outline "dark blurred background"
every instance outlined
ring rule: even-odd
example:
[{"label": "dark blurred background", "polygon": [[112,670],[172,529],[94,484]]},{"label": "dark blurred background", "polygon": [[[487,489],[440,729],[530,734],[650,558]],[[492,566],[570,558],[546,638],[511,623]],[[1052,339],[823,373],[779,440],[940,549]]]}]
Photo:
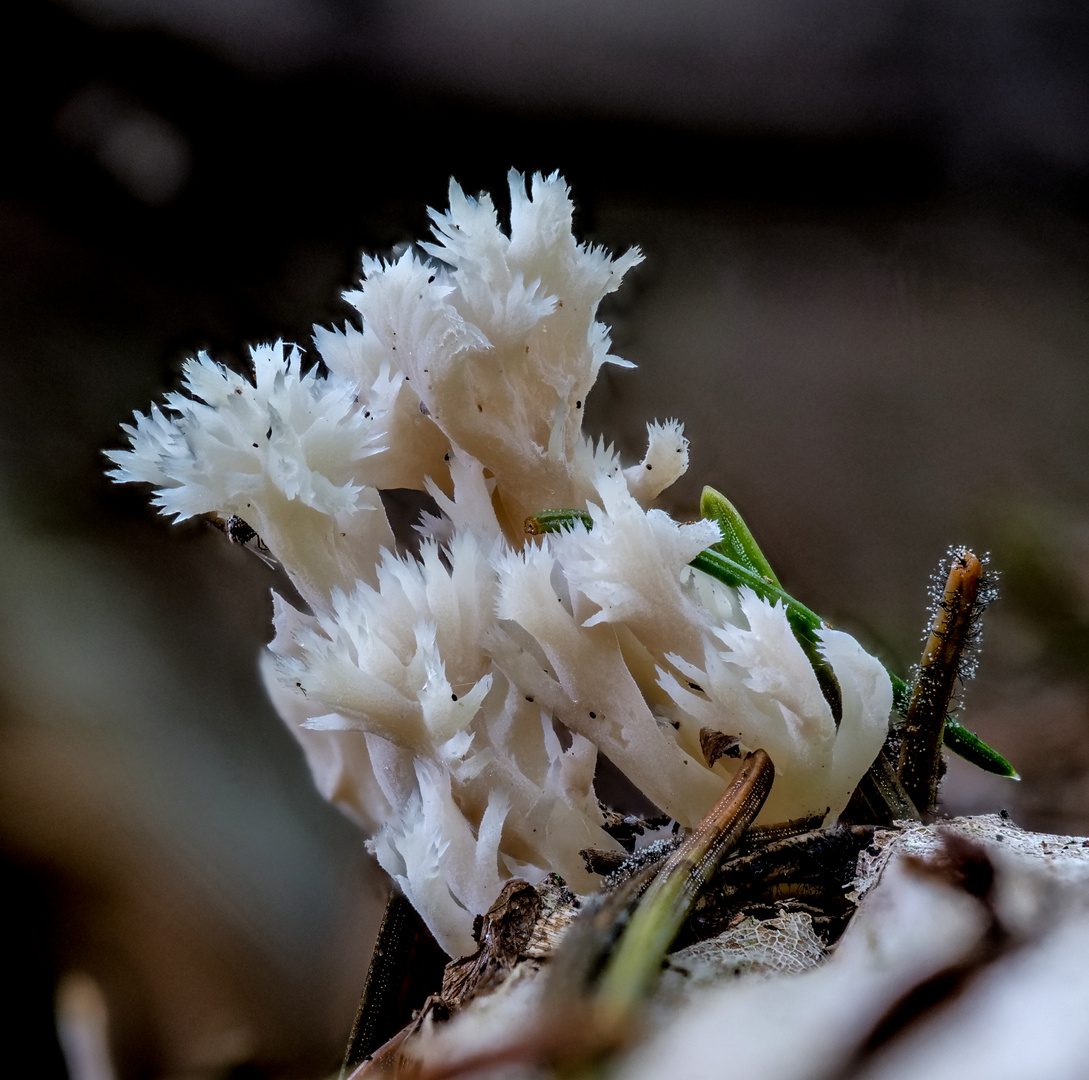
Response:
[{"label": "dark blurred background", "polygon": [[[254,659],[269,630],[271,571],[208,527],[172,527],[149,511],[146,492],[107,484],[100,450],[118,444],[118,426],[175,381],[182,361],[201,347],[241,364],[249,343],[280,337],[306,344],[312,325],[347,318],[338,292],[355,281],[358,256],[422,236],[451,176],[504,202],[506,169],[562,171],[574,190],[581,236],[620,249],[639,243],[648,257],[606,309],[617,351],[640,367],[605,373],[586,419],[635,457],[647,418],[682,417],[692,440],[692,470],[671,495],[670,509],[690,517],[704,482],[735,499],[788,588],[906,672],[920,650],[928,577],[951,542],[990,551],[1002,585],[963,717],[1021,768],[1020,785],[954,765],[944,788],[949,812],[1007,809],[1021,825],[1058,832],[1089,832],[1089,19],[1082,4],[1055,2],[712,0],[519,3],[508,0],[8,0],[3,9],[0,344],[0,877],[8,913],[6,1045],[42,1079],[66,1075],[52,1021],[56,981],[69,1048],[105,1022],[118,1077],[321,1077],[337,1066],[361,986],[384,890],[354,830],[314,794],[300,754],[261,694]],[[86,1045],[72,1080],[108,1080]]]}]

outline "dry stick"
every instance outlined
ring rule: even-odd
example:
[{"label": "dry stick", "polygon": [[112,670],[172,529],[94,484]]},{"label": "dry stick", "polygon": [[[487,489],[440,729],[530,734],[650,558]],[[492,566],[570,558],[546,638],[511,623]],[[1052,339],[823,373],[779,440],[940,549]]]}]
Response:
[{"label": "dry stick", "polygon": [[395,887],[390,895],[372,955],[366,983],[340,1072],[340,1080],[344,1080],[352,1070],[368,1057],[397,1030],[386,1018],[395,1009],[411,946],[415,912],[406,898]]},{"label": "dry stick", "polygon": [[373,951],[366,981],[338,1080],[345,1080],[364,1062],[373,1055],[411,1019],[411,1002],[439,989],[444,965],[439,960],[442,955],[418,913],[395,886],[389,898]]},{"label": "dry stick", "polygon": [[504,1064],[551,1066],[566,1078],[597,1078],[599,1063],[632,1036],[634,1023],[661,969],[666,952],[719,863],[734,848],[763,805],[773,784],[774,767],[767,753],[759,749],[747,755],[729,788],[685,841],[644,878],[632,879],[604,898],[600,906],[585,909],[552,955],[538,1020],[511,1039],[460,1059],[448,1059],[425,1067],[415,1066],[398,1043],[392,1042],[348,1080],[394,1075],[421,1080],[453,1080]]},{"label": "dry stick", "polygon": [[598,1020],[615,1031],[631,1018],[634,1010],[643,1003],[668,950],[703,889],[726,854],[734,848],[763,805],[771,789],[775,771],[770,757],[760,748],[747,756],[730,786],[709,813],[664,864],[639,901],[613,953],[602,972],[596,991]]},{"label": "dry stick", "polygon": [[963,652],[969,640],[978,606],[983,567],[979,559],[965,547],[955,552],[942,596],[936,608],[913,688],[905,720],[899,765],[900,780],[906,792],[924,816],[932,815],[936,809],[945,718],[954,691]]},{"label": "dry stick", "polygon": [[921,821],[921,815],[901,783],[898,768],[891,763],[883,748],[869,769],[860,781],[847,807],[839,818],[841,824],[891,824],[897,821],[908,820]]}]

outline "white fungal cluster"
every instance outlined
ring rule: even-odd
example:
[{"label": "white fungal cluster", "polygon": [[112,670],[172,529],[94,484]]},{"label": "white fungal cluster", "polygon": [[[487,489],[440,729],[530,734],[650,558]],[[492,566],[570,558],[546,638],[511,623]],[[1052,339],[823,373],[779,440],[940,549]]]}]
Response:
[{"label": "white fungal cluster", "polygon": [[[345,296],[361,314],[361,328],[314,331],[326,376],[281,343],[254,349],[252,382],[201,356],[186,365],[183,388],[126,429],[132,449],[112,453],[114,479],[150,483],[161,511],[179,519],[204,514],[243,518],[284,566],[310,610],[275,599],[275,635],[263,663],[270,693],[305,750],[319,788],[371,833],[370,846],[452,956],[472,951],[471,925],[512,874],[535,880],[554,870],[579,892],[595,887],[578,850],[619,846],[607,832],[593,784],[599,754],[606,756],[652,803],[688,827],[704,816],[738,765],[726,756],[709,769],[699,747],[703,727],[740,737],[741,749],[766,748],[776,765],[776,781],[762,821],[841,810],[885,738],[892,691],[882,666],[845,634],[825,630],[820,641],[843,695],[838,725],[782,609],[691,569],[689,560],[721,537],[712,521],[680,524],[647,504],[687,469],[687,443],[679,423],[650,424],[647,458],[625,470],[613,449],[582,434],[584,404],[603,362],[617,363],[596,307],[642,257],[635,249],[618,258],[574,241],[569,191],[557,175],[525,181],[512,172],[510,233],[502,231],[490,198],[470,199],[452,182],[449,212],[432,212],[434,239],[388,263],[366,259],[361,287]],[[379,492],[407,488],[430,493],[437,511],[421,517],[419,555],[398,555]],[[594,526],[527,540],[523,520],[538,510],[559,507],[589,511]]]}]

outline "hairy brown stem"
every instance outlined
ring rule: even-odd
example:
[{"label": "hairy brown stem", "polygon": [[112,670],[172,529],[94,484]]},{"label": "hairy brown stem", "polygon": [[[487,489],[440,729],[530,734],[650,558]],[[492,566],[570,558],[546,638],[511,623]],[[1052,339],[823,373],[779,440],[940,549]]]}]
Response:
[{"label": "hairy brown stem", "polygon": [[963,548],[955,552],[942,596],[937,605],[914,683],[904,726],[899,765],[900,778],[905,791],[924,816],[934,813],[941,774],[941,753],[945,718],[955,687],[963,654],[972,630],[973,617],[977,614],[983,565],[969,549]]}]

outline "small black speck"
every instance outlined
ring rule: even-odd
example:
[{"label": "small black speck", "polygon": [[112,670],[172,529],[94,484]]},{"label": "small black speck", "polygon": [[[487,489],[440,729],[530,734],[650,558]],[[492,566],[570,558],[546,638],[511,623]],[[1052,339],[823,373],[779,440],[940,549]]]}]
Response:
[{"label": "small black speck", "polygon": [[689,681],[688,684],[691,689],[698,692],[704,692],[701,686],[695,682]]},{"label": "small black speck", "polygon": [[449,462],[450,458],[450,457],[449,453],[445,453],[444,456],[444,461],[445,461]]},{"label": "small black speck", "polygon": [[431,275],[428,279],[428,284],[433,283],[435,279],[435,275]]},{"label": "small black speck", "polygon": [[255,448],[258,448],[258,443],[255,442],[251,445]]},{"label": "small black speck", "polygon": [[589,711],[589,717],[592,719],[596,719],[597,714],[593,711]]},{"label": "small black speck", "polygon": [[364,414],[364,418],[370,418],[370,414],[371,415],[369,411],[365,411]]},{"label": "small black speck", "polygon": [[534,697],[532,696],[526,696],[525,700],[530,703],[534,703]]},{"label": "small black speck", "polygon": [[266,433],[266,439],[271,439],[272,435],[272,427],[270,426]]},{"label": "small black speck", "polygon": [[577,399],[576,404],[576,409],[581,409],[582,405],[582,401]]},{"label": "small black speck", "polygon": [[1010,820],[1010,815],[1007,809],[1004,808],[1000,810],[1000,816],[1002,820],[1006,821]]},{"label": "small black speck", "polygon": [[652,470],[652,464],[648,463],[645,466],[648,471]]},{"label": "small black speck", "polygon": [[680,721],[670,721],[671,725],[675,730],[679,730],[680,725]]},{"label": "small black speck", "polygon": [[458,696],[455,694],[451,694],[452,701],[456,702],[458,700]]}]

